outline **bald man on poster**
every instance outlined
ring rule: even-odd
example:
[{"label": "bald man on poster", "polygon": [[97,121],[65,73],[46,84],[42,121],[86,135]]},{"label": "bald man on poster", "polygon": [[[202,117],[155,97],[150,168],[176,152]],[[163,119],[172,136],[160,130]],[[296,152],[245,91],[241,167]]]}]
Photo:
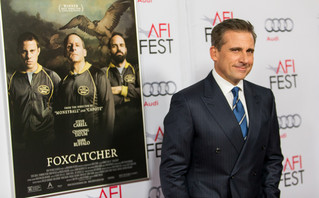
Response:
[{"label": "bald man on poster", "polygon": [[281,150],[279,130],[274,97],[271,90],[254,84],[244,79],[252,69],[256,36],[253,26],[249,22],[239,19],[230,19],[222,22],[214,27],[212,31],[212,45],[210,49],[210,54],[214,64],[214,68],[205,79],[177,93],[172,97],[170,109],[164,121],[165,130],[162,148],[160,171],[161,184],[165,198],[201,198],[205,197],[220,198],[275,198],[280,197],[280,191],[278,187],[281,175],[283,158]]}]

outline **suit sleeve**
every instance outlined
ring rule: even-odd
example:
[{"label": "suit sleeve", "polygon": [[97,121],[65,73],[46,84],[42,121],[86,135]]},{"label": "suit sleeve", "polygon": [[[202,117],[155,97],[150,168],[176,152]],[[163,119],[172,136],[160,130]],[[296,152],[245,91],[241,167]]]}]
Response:
[{"label": "suit sleeve", "polygon": [[280,196],[280,191],[278,187],[280,180],[282,169],[282,164],[283,156],[281,151],[280,140],[279,128],[274,97],[272,93],[272,108],[270,120],[270,135],[264,163],[263,168],[263,196],[261,197],[274,198],[279,198]]},{"label": "suit sleeve", "polygon": [[186,176],[190,162],[193,137],[194,134],[193,125],[191,114],[188,104],[184,96],[178,93],[173,96],[172,99],[170,109],[164,121],[164,137],[162,146],[160,171],[160,175],[162,190],[165,198],[174,198],[178,197],[185,198],[189,197],[187,187]]}]

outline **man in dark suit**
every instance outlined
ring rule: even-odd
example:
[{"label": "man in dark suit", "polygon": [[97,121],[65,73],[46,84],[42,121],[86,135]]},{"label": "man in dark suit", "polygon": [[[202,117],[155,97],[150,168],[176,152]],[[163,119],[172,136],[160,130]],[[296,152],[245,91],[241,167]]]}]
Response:
[{"label": "man in dark suit", "polygon": [[203,80],[179,92],[172,97],[170,109],[164,121],[165,132],[162,148],[162,156],[160,168],[160,176],[163,193],[166,198],[183,198],[194,197],[231,198],[245,198],[280,197],[278,186],[281,174],[283,157],[281,152],[279,130],[274,97],[271,90],[244,80],[252,68],[256,35],[253,27],[250,23],[240,19],[229,19],[215,26],[212,32],[212,45],[210,49],[210,54],[214,64],[214,70]]}]

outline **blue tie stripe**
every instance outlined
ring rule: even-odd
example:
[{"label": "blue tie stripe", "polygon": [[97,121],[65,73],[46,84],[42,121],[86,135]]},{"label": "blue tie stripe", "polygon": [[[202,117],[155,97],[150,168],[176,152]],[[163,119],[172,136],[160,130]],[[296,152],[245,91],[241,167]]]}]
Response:
[{"label": "blue tie stripe", "polygon": [[240,100],[239,99],[238,95],[239,89],[238,87],[234,87],[232,90],[232,92],[234,96],[233,105],[232,109],[239,124],[241,128],[241,129],[244,139],[246,139],[247,133],[247,120],[244,108]]}]

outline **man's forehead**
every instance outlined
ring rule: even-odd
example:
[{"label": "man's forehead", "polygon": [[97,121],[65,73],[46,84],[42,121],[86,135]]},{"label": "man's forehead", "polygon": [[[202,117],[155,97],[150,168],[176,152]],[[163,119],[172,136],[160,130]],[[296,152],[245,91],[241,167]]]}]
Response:
[{"label": "man's forehead", "polygon": [[25,40],[27,41],[23,41],[22,46],[22,48],[27,48],[28,46],[28,48],[32,47],[37,48],[37,44],[35,40]]},{"label": "man's forehead", "polygon": [[228,31],[226,32],[225,32],[222,38],[223,44],[230,44],[228,43],[235,44],[240,44],[238,45],[245,44],[251,44],[251,47],[254,47],[255,43],[254,44],[254,39],[251,33],[250,32],[242,31]]},{"label": "man's forehead", "polygon": [[111,39],[111,43],[125,43],[124,39],[121,37],[121,36],[117,35],[115,36]]},{"label": "man's forehead", "polygon": [[82,39],[76,35],[70,35],[67,41],[67,43],[75,43],[73,42],[78,43],[82,43]]}]

